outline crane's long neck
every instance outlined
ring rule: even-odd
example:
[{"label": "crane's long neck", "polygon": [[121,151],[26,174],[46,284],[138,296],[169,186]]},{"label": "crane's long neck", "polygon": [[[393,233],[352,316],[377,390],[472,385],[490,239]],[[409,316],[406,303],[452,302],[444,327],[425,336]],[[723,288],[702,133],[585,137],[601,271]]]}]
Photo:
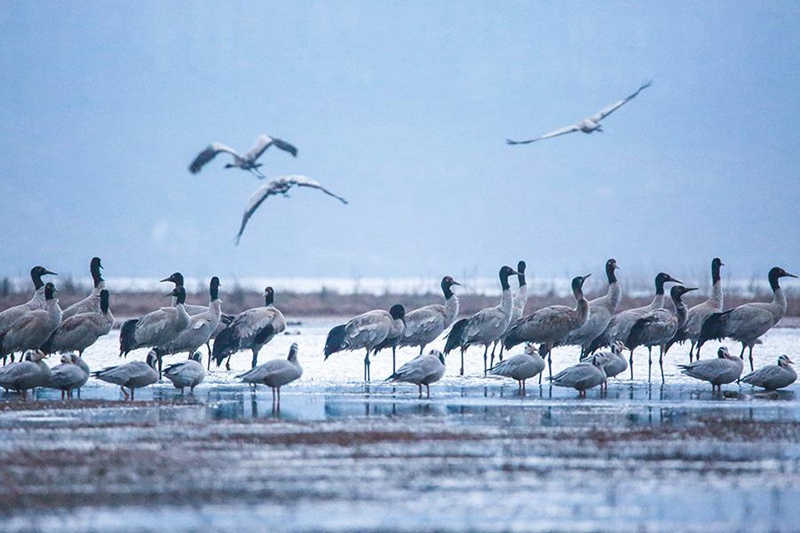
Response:
[{"label": "crane's long neck", "polygon": [[676,314],[678,321],[678,328],[681,328],[685,323],[687,318],[688,312],[687,306],[679,296],[677,299],[673,297],[673,302],[675,305],[676,310]]},{"label": "crane's long neck", "polygon": [[664,293],[664,286],[665,282],[659,275],[656,279],[656,292],[652,301],[649,307],[650,310],[660,309],[664,307],[665,294]]},{"label": "crane's long neck", "polygon": [[501,300],[499,307],[501,311],[505,316],[510,317],[512,312],[513,304],[513,297],[510,290],[510,286],[508,282],[508,276],[501,274],[500,279],[502,289],[502,293]]},{"label": "crane's long neck", "polygon": [[517,319],[522,317],[527,303],[528,295],[527,284],[522,284],[514,297],[513,302],[512,316]]},{"label": "crane's long neck", "polygon": [[721,264],[716,261],[712,263],[712,293],[708,300],[718,312],[722,312],[724,303],[721,281],[720,268]]},{"label": "crane's long neck", "polygon": [[588,317],[589,309],[588,303],[581,289],[577,287],[573,292],[575,299],[576,297],[577,303],[576,308],[577,314],[581,323],[585,322]]},{"label": "crane's long neck", "polygon": [[457,296],[451,291],[449,291],[449,296],[445,294],[446,301],[445,302],[445,328],[449,327],[453,322],[457,316],[459,311],[459,300]]},{"label": "crane's long neck", "polygon": [[771,304],[773,308],[773,314],[775,314],[776,322],[781,319],[785,315],[787,308],[787,300],[785,295],[782,290],[779,286],[776,288],[774,288],[773,297]]}]

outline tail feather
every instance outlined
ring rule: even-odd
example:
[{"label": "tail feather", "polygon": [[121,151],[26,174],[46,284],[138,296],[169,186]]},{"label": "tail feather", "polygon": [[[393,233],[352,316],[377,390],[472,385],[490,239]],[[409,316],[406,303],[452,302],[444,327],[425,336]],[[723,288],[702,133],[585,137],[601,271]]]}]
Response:
[{"label": "tail feather", "polygon": [[123,323],[123,324],[120,330],[120,357],[124,356],[128,353],[136,348],[135,335],[135,329],[140,319],[132,319]]},{"label": "tail feather", "polygon": [[688,341],[688,336],[684,325],[676,331],[675,335],[666,343],[665,348],[665,355],[673,345],[677,343],[683,344],[687,339]]},{"label": "tail feather", "polygon": [[345,325],[338,325],[330,330],[327,337],[324,349],[325,360],[332,354],[340,351],[346,349],[346,340],[347,334]]},{"label": "tail feather", "polygon": [[48,338],[39,348],[43,353],[47,355],[51,354],[51,350],[53,341],[54,340],[55,330]]},{"label": "tail feather", "polygon": [[644,338],[645,328],[653,322],[653,319],[649,317],[645,317],[637,320],[632,326],[627,339],[625,340],[625,344],[628,349],[632,350],[641,345],[647,340]]},{"label": "tail feather", "polygon": [[521,333],[521,326],[524,323],[520,320],[519,322],[506,333],[503,342],[505,349],[510,349],[517,345],[527,341],[527,339],[522,338]]},{"label": "tail feather", "polygon": [[586,349],[586,354],[591,354],[602,348],[610,346],[611,343],[606,331],[605,331],[593,339]]},{"label": "tail feather", "polygon": [[727,336],[727,327],[728,317],[732,310],[712,314],[703,322],[698,340],[698,347],[702,347],[705,342],[709,340],[720,340]]},{"label": "tail feather", "polygon": [[222,363],[226,357],[237,351],[239,347],[238,339],[234,333],[234,328],[230,327],[226,327],[217,335],[213,345],[211,358],[216,362],[218,368]]},{"label": "tail feather", "polygon": [[447,339],[444,350],[445,355],[457,348],[460,348],[464,342],[464,332],[468,319],[462,319],[454,323],[450,331],[447,336]]}]

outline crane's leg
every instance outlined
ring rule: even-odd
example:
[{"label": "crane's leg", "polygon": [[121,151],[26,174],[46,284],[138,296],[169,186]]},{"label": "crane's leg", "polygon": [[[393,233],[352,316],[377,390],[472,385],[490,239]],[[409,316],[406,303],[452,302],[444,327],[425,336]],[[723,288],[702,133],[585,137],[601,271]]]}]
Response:
[{"label": "crane's leg", "polygon": [[751,369],[751,373],[754,369],[753,348],[753,347],[752,343],[749,347],[749,360]]},{"label": "crane's leg", "polygon": [[418,384],[418,398],[421,399],[422,397],[422,384]]},{"label": "crane's leg", "polygon": [[257,365],[259,350],[252,349],[252,353],[253,355],[251,364],[251,368],[255,368]]},{"label": "crane's leg", "polygon": [[548,363],[548,367],[549,377],[552,378],[552,349],[553,347],[549,344],[547,344],[546,347],[547,351]]},{"label": "crane's leg", "polygon": [[633,380],[633,354],[634,350],[632,348],[630,351],[629,359],[629,363],[631,380]]},{"label": "crane's leg", "polygon": [[740,353],[740,359],[744,360],[744,355],[746,347],[746,345],[743,341],[742,344],[742,349]]},{"label": "crane's leg", "polygon": [[483,358],[484,364],[484,375],[488,374],[487,373],[487,364],[488,358],[487,360],[488,354],[488,344],[486,344]]},{"label": "crane's leg", "polygon": [[649,363],[648,372],[648,382],[651,382],[651,377],[652,357],[652,346],[648,346],[648,365]]},{"label": "crane's leg", "polygon": [[665,382],[664,369],[663,365],[664,353],[664,349],[665,345],[661,343],[660,348],[659,363],[660,367],[662,382],[663,385]]},{"label": "crane's leg", "polygon": [[[696,342],[694,341],[689,341],[691,342],[689,354],[690,362],[690,364],[693,360],[693,354],[695,350]],[[699,354],[697,354],[696,357],[699,361]]]},{"label": "crane's leg", "polygon": [[427,398],[428,399],[430,399],[430,391],[429,384],[426,384]]},{"label": "crane's leg", "polygon": [[463,346],[460,351],[461,353],[461,362],[460,375],[463,376],[464,374],[464,355],[465,349]]},{"label": "crane's leg", "polygon": [[495,350],[498,341],[494,341],[492,345],[492,350],[491,354],[490,361],[488,368],[492,368],[494,366]]},{"label": "crane's leg", "polygon": [[231,354],[229,354],[227,359],[226,362],[226,370],[230,371],[231,370],[230,365],[230,361],[232,356],[232,352]]},{"label": "crane's leg", "polygon": [[370,382],[370,358],[369,360],[370,351],[371,350],[367,349],[366,354],[364,361],[365,368],[364,378],[366,382]]},{"label": "crane's leg", "polygon": [[392,346],[392,369],[393,369],[392,373],[394,374],[396,371],[396,346]]},{"label": "crane's leg", "polygon": [[502,340],[501,339],[500,344],[499,361],[501,362],[503,361],[504,349],[504,344]]},{"label": "crane's leg", "polygon": [[211,349],[210,340],[206,342],[206,345],[208,352],[207,370],[210,371],[211,365],[212,353]]}]

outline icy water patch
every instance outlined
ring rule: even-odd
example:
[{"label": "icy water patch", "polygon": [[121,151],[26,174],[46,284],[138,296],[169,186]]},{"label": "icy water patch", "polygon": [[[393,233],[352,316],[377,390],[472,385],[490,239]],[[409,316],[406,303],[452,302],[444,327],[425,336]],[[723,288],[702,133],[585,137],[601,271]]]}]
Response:
[{"label": "icy water patch", "polygon": [[[291,342],[299,342],[304,378],[282,390],[281,410],[273,409],[271,392],[263,387],[253,390],[234,377],[249,366],[250,354],[233,357],[231,372],[216,368],[192,395],[183,396],[167,382],[138,391],[136,402],[123,402],[118,388],[90,379],[79,401],[61,402],[56,391],[38,391],[35,401],[23,402],[17,394],[0,394],[0,531],[419,531],[798,531],[800,522],[794,506],[800,493],[800,406],[798,385],[770,394],[731,384],[715,396],[708,385],[680,376],[676,364],[685,361],[685,349],[671,352],[666,365],[667,384],[646,383],[646,351],[638,355],[635,380],[611,380],[607,395],[594,388],[583,400],[572,390],[529,384],[527,397],[520,397],[513,382],[482,376],[482,354],[472,350],[467,355],[467,376],[458,376],[455,357],[444,380],[432,386],[432,399],[418,399],[416,386],[360,382],[363,356],[337,353],[326,362],[319,354],[331,321],[306,322],[264,348],[260,358],[285,357]],[[780,353],[792,354],[800,335],[797,330],[773,330],[756,349],[756,366],[773,362]],[[118,363],[114,333],[87,351],[86,358],[94,368]],[[391,374],[391,354],[383,351],[373,362],[373,377]],[[555,351],[554,372],[575,361],[574,350]],[[414,356],[413,349],[398,353],[398,365]],[[145,357],[142,349],[130,357]]]}]

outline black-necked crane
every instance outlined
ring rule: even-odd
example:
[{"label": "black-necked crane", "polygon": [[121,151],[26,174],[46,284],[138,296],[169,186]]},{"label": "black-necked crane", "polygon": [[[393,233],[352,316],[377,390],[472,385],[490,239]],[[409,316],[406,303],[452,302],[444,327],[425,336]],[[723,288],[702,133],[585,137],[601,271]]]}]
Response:
[{"label": "black-necked crane", "polygon": [[615,272],[618,268],[616,260],[612,258],[605,263],[605,271],[608,283],[607,293],[602,296],[589,300],[589,314],[585,323],[577,329],[571,331],[559,344],[564,345],[577,345],[581,347],[581,357],[585,356],[592,341],[604,332],[615,312],[621,298],[621,288],[618,282]]},{"label": "black-necked crane", "polygon": [[582,291],[583,284],[590,274],[573,278],[571,285],[573,295],[576,300],[576,307],[572,308],[564,305],[554,305],[543,308],[519,320],[517,324],[507,333],[504,342],[507,349],[524,342],[540,343],[547,355],[549,373],[552,377],[552,359],[551,354],[552,348],[562,341],[568,333],[584,324],[589,315],[588,303]]},{"label": "black-necked crane", "polygon": [[468,347],[474,345],[484,345],[484,376],[488,370],[488,348],[505,333],[510,322],[513,308],[513,297],[510,290],[509,277],[519,273],[509,266],[503,266],[498,273],[502,291],[500,303],[496,306],[480,310],[469,318],[460,320],[453,325],[448,335],[444,353],[446,355],[457,347],[461,350],[461,362],[460,375],[464,375],[464,354]]},{"label": "black-necked crane", "polygon": [[[190,318],[184,307],[186,293],[184,287],[176,287],[167,296],[173,296],[177,298],[177,304],[173,306],[160,308],[137,319],[132,319],[124,322],[120,330],[120,357],[125,356],[131,351],[143,347],[155,347],[167,344],[183,332],[190,325]],[[160,377],[162,364],[160,356],[157,352],[158,368]]]},{"label": "black-necked crane", "polygon": [[81,357],[84,351],[95,343],[99,338],[108,334],[114,325],[114,318],[109,308],[109,291],[104,289],[99,292],[99,300],[100,306],[98,310],[76,314],[68,318],[62,320],[60,324],[40,348],[47,354],[77,351]]},{"label": "black-necked crane", "polygon": [[640,86],[634,93],[619,101],[612,103],[595,114],[582,120],[575,124],[560,128],[533,139],[522,141],[515,141],[507,138],[507,144],[512,145],[527,144],[543,140],[578,131],[589,134],[596,131],[603,132],[600,121],[637,96],[642,90],[651,86],[653,82],[647,81]]},{"label": "black-necked crane", "polygon": [[45,286],[45,308],[30,311],[14,322],[8,330],[0,335],[0,354],[5,362],[7,356],[12,354],[12,362],[14,353],[29,350],[38,350],[58,327],[61,322],[62,311],[55,296],[56,292],[55,285],[49,282]]},{"label": "black-necked crane", "polygon": [[528,295],[525,272],[526,270],[526,265],[525,261],[519,261],[517,267],[518,289],[514,296],[513,302],[511,319],[502,337],[493,343],[492,350],[490,357],[490,368],[494,367],[495,348],[500,344],[499,360],[503,361],[504,346],[502,342],[505,336],[524,314],[527,303]]},{"label": "black-necked crane", "polygon": [[298,175],[288,175],[271,180],[267,183],[256,190],[251,196],[245,209],[239,230],[236,236],[236,244],[238,245],[249,219],[268,197],[279,194],[288,197],[288,192],[293,186],[314,188],[320,190],[326,194],[333,197],[347,205],[348,201],[325,188],[317,181],[306,176]]},{"label": "black-necked crane", "polygon": [[62,316],[62,320],[64,320],[78,314],[92,312],[100,312],[100,293],[105,287],[105,282],[102,276],[101,269],[103,268],[99,257],[93,257],[90,262],[90,272],[93,282],[93,288],[91,294],[85,298],[69,306],[63,310]]},{"label": "black-necked crane", "polygon": [[286,319],[280,310],[274,306],[274,290],[270,285],[264,289],[265,306],[248,309],[238,314],[230,324],[218,334],[213,346],[212,355],[218,367],[227,358],[226,369],[230,370],[230,359],[233,353],[243,350],[250,350],[252,354],[251,368],[255,368],[258,364],[258,355],[263,346],[286,329]]},{"label": "black-necked crane", "polygon": [[224,144],[216,142],[212,143],[197,155],[188,168],[192,174],[197,174],[203,166],[213,160],[219,153],[227,153],[233,157],[233,161],[226,164],[224,168],[238,168],[249,171],[260,179],[266,178],[258,169],[263,165],[256,162],[270,146],[274,146],[297,157],[297,148],[288,142],[261,133],[257,138],[253,147],[246,154],[241,154],[232,148]]},{"label": "black-necked crane", "polygon": [[34,294],[28,302],[8,308],[0,312],[0,335],[8,330],[16,321],[27,313],[34,310],[40,309],[44,309],[46,306],[44,283],[42,277],[46,275],[58,275],[41,266],[36,266],[31,269],[30,274],[34,287]]},{"label": "black-necked crane", "polygon": [[325,360],[334,353],[342,351],[354,351],[362,348],[366,350],[364,362],[364,378],[366,382],[370,381],[370,354],[393,332],[404,326],[405,309],[401,304],[394,304],[389,311],[381,310],[374,310],[363,313],[351,319],[345,324],[336,326],[329,331],[324,348]]},{"label": "black-necked crane", "polygon": [[182,331],[179,335],[167,343],[158,345],[156,349],[160,356],[188,352],[190,356],[201,346],[208,343],[212,335],[216,331],[221,319],[221,302],[219,298],[219,292],[220,282],[218,276],[213,276],[209,283],[209,303],[204,312],[193,314],[189,313],[190,317],[189,326]]},{"label": "black-necked crane", "polygon": [[751,372],[753,368],[753,346],[756,340],[767,332],[785,315],[787,307],[787,300],[779,284],[780,277],[799,277],[789,273],[779,267],[773,267],[768,274],[768,278],[773,294],[772,302],[755,302],[744,304],[732,309],[718,313],[713,313],[703,322],[697,344],[697,354],[707,340],[729,338],[740,342],[742,346],[740,358],[744,358],[744,350],[749,347],[749,357]]},{"label": "black-necked crane", "polygon": [[[712,292],[708,299],[689,308],[686,320],[682,327],[679,328],[675,335],[666,345],[665,354],[667,353],[672,345],[676,343],[682,344],[688,340],[691,344],[689,354],[689,362],[692,363],[694,350],[700,335],[700,331],[703,323],[708,317],[714,313],[722,312],[723,308],[723,293],[721,283],[720,268],[725,264],[718,258],[714,258],[711,263],[712,283]],[[697,355],[699,359],[699,351]]]},{"label": "black-necked crane", "polygon": [[647,346],[649,351],[648,381],[651,381],[651,369],[652,365],[651,350],[653,346],[658,346],[660,350],[659,357],[659,365],[661,370],[662,384],[665,380],[663,365],[663,359],[666,352],[665,346],[668,341],[672,339],[678,329],[685,323],[688,311],[686,304],[682,300],[682,296],[691,291],[697,290],[697,288],[688,288],[681,285],[674,285],[669,292],[675,308],[675,313],[665,308],[656,309],[641,316],[632,326],[625,344],[630,351],[630,359],[633,360],[633,354],[636,347],[641,346]]}]

